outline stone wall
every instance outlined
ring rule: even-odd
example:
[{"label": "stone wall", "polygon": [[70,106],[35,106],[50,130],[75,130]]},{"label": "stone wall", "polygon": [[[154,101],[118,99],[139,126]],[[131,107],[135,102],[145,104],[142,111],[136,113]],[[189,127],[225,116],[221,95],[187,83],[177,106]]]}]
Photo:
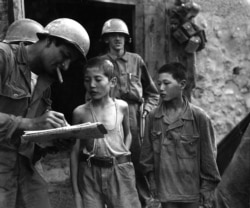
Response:
[{"label": "stone wall", "polygon": [[219,141],[249,112],[250,104],[250,75],[249,71],[250,61],[250,25],[249,21],[250,15],[250,2],[246,0],[240,1],[235,1],[231,0],[223,1],[214,0],[206,1],[196,0],[195,2],[201,5],[202,10],[196,18],[197,23],[205,28],[208,41],[205,49],[197,54],[196,60],[197,70],[197,82],[196,87],[193,92],[193,102],[204,108],[213,119]]}]

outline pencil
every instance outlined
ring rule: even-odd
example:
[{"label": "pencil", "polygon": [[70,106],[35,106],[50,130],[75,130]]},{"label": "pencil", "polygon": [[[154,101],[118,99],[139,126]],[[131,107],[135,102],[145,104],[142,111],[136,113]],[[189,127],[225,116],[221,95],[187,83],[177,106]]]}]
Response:
[{"label": "pencil", "polygon": [[56,68],[56,69],[58,77],[59,82],[62,83],[63,83],[63,80],[61,72],[59,67]]}]

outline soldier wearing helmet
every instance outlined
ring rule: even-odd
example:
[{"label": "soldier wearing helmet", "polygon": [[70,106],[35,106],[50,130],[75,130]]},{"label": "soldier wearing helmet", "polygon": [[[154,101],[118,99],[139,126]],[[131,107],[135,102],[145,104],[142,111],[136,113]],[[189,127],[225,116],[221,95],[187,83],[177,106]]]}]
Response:
[{"label": "soldier wearing helmet", "polygon": [[4,38],[3,42],[10,43],[18,43],[22,42],[25,44],[32,44],[38,41],[37,33],[40,32],[40,33],[44,31],[44,27],[41,24],[34,20],[26,18],[27,19],[20,19],[13,22],[8,28]]},{"label": "soldier wearing helmet", "polygon": [[108,52],[103,56],[110,60],[114,63],[116,75],[118,79],[118,82],[112,94],[113,97],[125,100],[129,104],[130,122],[130,127],[132,135],[131,155],[133,163],[135,167],[137,190],[143,206],[146,206],[151,197],[150,194],[146,179],[140,169],[139,164],[139,158],[141,146],[141,139],[139,134],[140,130],[140,115],[144,118],[158,103],[159,97],[157,89],[143,60],[140,55],[126,51],[125,47],[126,43],[131,41],[128,28],[125,22],[120,19],[114,18],[106,21],[103,26],[101,36],[103,41],[107,44]]},{"label": "soldier wearing helmet", "polygon": [[66,18],[60,18],[51,22],[42,30],[37,33],[39,40],[33,44],[29,45],[24,45],[22,41],[19,45],[15,44],[10,44],[5,41],[0,43],[0,81],[1,85],[0,90],[0,155],[1,159],[0,170],[0,207],[4,207],[13,208],[17,207],[42,208],[51,208],[47,191],[47,185],[34,168],[34,150],[37,144],[28,141],[24,141],[21,136],[25,130],[39,130],[67,126],[67,121],[62,113],[51,110],[50,89],[50,85],[54,82],[58,80],[62,81],[61,70],[67,71],[72,62],[78,60],[85,60],[89,49],[89,37],[84,27],[74,20]]}]

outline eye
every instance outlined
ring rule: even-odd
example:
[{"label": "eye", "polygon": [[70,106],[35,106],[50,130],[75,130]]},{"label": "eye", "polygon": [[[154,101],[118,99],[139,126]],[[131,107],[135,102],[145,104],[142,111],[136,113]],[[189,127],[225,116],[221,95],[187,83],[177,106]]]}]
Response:
[{"label": "eye", "polygon": [[87,77],[85,77],[84,80],[84,82],[89,82],[91,80]]}]

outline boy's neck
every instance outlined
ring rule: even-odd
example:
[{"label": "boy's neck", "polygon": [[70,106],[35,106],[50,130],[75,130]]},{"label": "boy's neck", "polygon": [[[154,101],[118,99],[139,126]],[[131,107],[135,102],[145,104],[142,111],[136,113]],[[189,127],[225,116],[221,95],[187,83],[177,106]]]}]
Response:
[{"label": "boy's neck", "polygon": [[180,97],[180,98],[169,101],[164,102],[165,109],[167,110],[176,111],[185,107],[185,102],[183,98],[184,97]]},{"label": "boy's neck", "polygon": [[185,102],[183,98],[179,99],[176,99],[169,102],[164,102],[164,113],[167,118],[170,124],[176,121],[182,116],[186,106],[185,107]]},{"label": "boy's neck", "polygon": [[108,105],[114,102],[112,98],[108,96],[109,97],[104,97],[100,99],[92,99],[91,102],[93,106],[93,107],[97,107],[98,106],[102,108],[103,108]]}]

